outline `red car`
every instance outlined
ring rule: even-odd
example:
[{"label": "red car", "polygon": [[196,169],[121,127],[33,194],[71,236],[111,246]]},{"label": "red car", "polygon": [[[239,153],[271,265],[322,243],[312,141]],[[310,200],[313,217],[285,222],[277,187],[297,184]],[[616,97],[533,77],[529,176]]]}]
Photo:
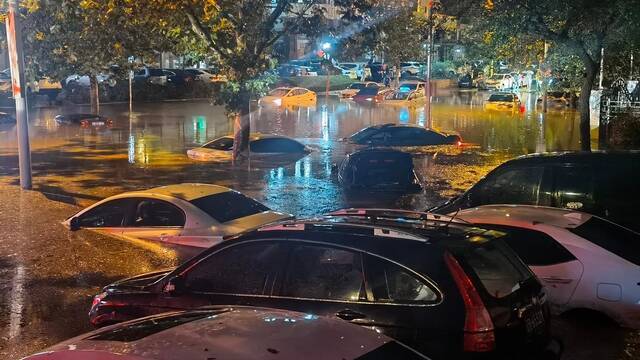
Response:
[{"label": "red car", "polygon": [[375,104],[383,102],[386,96],[394,91],[388,88],[376,87],[368,87],[360,90],[353,98],[355,102],[363,104]]}]

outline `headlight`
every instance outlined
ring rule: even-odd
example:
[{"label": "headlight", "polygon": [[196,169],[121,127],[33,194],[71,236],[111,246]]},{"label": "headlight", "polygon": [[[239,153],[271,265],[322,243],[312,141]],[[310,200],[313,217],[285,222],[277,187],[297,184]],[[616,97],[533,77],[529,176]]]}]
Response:
[{"label": "headlight", "polygon": [[282,103],[282,99],[278,98],[278,99],[273,100],[273,103],[278,106],[280,106]]}]

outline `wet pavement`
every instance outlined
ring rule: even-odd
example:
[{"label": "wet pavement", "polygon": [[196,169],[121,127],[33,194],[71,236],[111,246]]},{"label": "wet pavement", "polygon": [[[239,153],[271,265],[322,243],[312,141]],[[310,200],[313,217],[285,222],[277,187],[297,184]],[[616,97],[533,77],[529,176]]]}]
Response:
[{"label": "wet pavement", "polygon": [[[472,91],[440,91],[433,107],[433,127],[441,131],[461,134],[465,144],[461,147],[443,146],[405,149],[414,153],[414,163],[425,188],[422,192],[410,195],[346,193],[337,185],[335,165],[355,147],[339,140],[366,126],[387,123],[408,123],[426,126],[423,108],[406,108],[386,106],[367,107],[332,99],[326,104],[322,96],[316,106],[271,109],[254,107],[251,117],[253,131],[293,136],[314,150],[308,156],[274,161],[249,159],[233,164],[224,160],[211,163],[193,161],[186,157],[186,150],[216,137],[228,134],[232,128],[222,108],[206,101],[135,104],[133,113],[129,113],[128,104],[102,105],[100,113],[115,120],[112,127],[83,128],[79,126],[58,126],[53,119],[58,113],[89,112],[86,107],[32,109],[29,115],[35,193],[17,190],[17,160],[15,127],[0,128],[0,228],[0,358],[17,358],[89,329],[86,314],[93,294],[112,280],[176,264],[189,255],[180,249],[168,249],[152,243],[132,244],[82,231],[73,233],[67,231],[58,223],[83,206],[119,192],[181,182],[201,182],[229,186],[262,201],[272,208],[302,216],[313,215],[348,206],[386,206],[421,209],[438,203],[465,190],[498,164],[516,156],[535,152],[579,149],[579,130],[577,114],[573,111],[551,111],[545,115],[535,111],[535,97],[522,94],[525,110],[512,112],[485,111],[481,106],[488,93]],[[610,326],[557,319],[554,327],[567,346],[565,359],[630,359],[638,357],[637,333]]]}]

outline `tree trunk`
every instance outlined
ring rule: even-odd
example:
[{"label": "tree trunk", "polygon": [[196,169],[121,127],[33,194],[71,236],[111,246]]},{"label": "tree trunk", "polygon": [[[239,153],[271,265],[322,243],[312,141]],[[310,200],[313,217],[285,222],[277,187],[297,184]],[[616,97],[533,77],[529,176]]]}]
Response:
[{"label": "tree trunk", "polygon": [[97,114],[99,110],[99,93],[97,77],[93,75],[89,75],[90,81],[90,101],[91,109],[92,113],[93,113]]},{"label": "tree trunk", "polygon": [[235,111],[233,111],[231,116],[234,122],[234,145],[232,157],[234,161],[239,157],[239,155],[248,149],[250,134],[250,119],[249,115],[250,111],[250,106],[249,101],[250,97],[248,93],[244,93],[237,94],[240,100],[237,104],[239,108]]},{"label": "tree trunk", "polygon": [[585,67],[585,75],[582,86],[579,101],[580,123],[580,136],[581,150],[586,151],[591,151],[590,120],[590,94],[594,84],[597,71],[597,64],[590,59],[583,59],[583,63]]}]

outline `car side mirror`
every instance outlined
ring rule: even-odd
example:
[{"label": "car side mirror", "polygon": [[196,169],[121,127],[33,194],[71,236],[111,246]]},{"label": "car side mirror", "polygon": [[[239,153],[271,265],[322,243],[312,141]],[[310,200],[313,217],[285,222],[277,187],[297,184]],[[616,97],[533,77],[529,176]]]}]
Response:
[{"label": "car side mirror", "polygon": [[78,218],[76,217],[72,217],[74,218],[71,218],[69,223],[69,227],[71,231],[76,231],[81,229],[80,222]]},{"label": "car side mirror", "polygon": [[176,296],[181,294],[185,292],[185,281],[184,277],[180,276],[176,276],[168,281],[164,286],[163,289],[163,293],[173,296]]}]

